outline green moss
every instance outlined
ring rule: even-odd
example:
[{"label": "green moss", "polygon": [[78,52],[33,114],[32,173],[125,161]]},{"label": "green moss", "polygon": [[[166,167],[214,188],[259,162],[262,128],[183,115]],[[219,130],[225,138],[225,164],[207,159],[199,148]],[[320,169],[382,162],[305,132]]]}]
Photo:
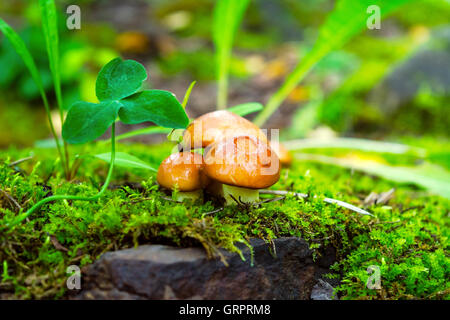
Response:
[{"label": "green moss", "polygon": [[[335,167],[295,161],[291,169],[284,171],[274,189],[291,190],[317,195],[317,198],[300,199],[290,196],[283,200],[266,203],[259,207],[226,207],[223,211],[211,214],[219,205],[213,198],[204,203],[188,201],[182,204],[166,200],[168,195],[162,193],[155,182],[154,174],[143,171],[118,168],[115,173],[113,188],[96,202],[62,201],[48,204],[30,216],[28,220],[10,231],[1,228],[18,214],[18,207],[0,192],[0,255],[2,281],[0,285],[0,296],[20,298],[60,298],[64,296],[67,266],[74,264],[82,267],[96,260],[103,252],[150,243],[161,243],[179,246],[203,246],[209,256],[219,255],[219,247],[239,253],[236,244],[255,237],[267,240],[284,236],[297,236],[306,239],[318,258],[324,248],[332,244],[337,250],[339,261],[332,266],[336,273],[328,276],[340,278],[339,294],[345,299],[361,299],[450,298],[449,284],[450,268],[448,252],[450,202],[409,186],[401,185]],[[18,150],[12,149],[0,154],[0,189],[15,199],[24,210],[50,193],[63,194],[91,195],[97,192],[106,174],[107,165],[100,160],[88,157],[83,161],[75,181],[69,183],[62,180],[58,165],[53,159],[54,151],[50,149]],[[368,208],[377,218],[362,215],[321,201],[325,197],[332,197],[360,206],[363,198],[373,191],[382,192],[394,187],[398,190],[388,206],[373,206]],[[132,154],[156,166],[171,152],[172,144],[152,146],[122,144],[117,149]],[[381,270],[381,290],[367,289],[366,282],[369,276],[366,270],[369,265],[379,265]],[[81,148],[73,148],[72,153],[93,154],[108,150],[108,143],[99,143]],[[10,162],[30,155],[34,155],[33,159],[14,166],[8,166]]]}]

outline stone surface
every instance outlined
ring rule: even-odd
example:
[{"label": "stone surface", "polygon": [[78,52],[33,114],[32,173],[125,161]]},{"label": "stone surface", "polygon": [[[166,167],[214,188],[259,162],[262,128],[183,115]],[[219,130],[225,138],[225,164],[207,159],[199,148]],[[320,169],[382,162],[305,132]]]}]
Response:
[{"label": "stone surface", "polygon": [[333,293],[334,289],[329,283],[319,279],[317,283],[313,288],[311,294],[311,299],[314,300],[336,300],[337,298],[333,296]]},{"label": "stone surface", "polygon": [[96,262],[83,271],[82,290],[71,299],[309,299],[314,285],[317,283],[317,275],[322,273],[335,259],[335,251],[325,253],[331,257],[324,257],[317,263],[313,262],[312,253],[305,240],[291,237],[275,239],[271,246],[258,239],[254,239],[250,242],[254,251],[254,267],[250,265],[251,258],[249,249],[245,246],[240,247],[246,260],[244,262],[238,254],[222,251],[229,266],[225,266],[219,259],[208,259],[203,248],[178,248],[162,245],[144,245],[137,248],[106,253]]}]

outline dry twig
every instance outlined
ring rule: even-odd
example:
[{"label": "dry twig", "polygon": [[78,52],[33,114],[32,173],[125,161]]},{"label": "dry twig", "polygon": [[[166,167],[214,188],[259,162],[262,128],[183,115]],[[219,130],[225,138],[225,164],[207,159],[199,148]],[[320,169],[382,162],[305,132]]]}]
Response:
[{"label": "dry twig", "polygon": [[18,202],[8,193],[2,189],[0,189],[0,191],[7,199],[7,200],[15,206],[16,206],[19,211],[22,209],[22,208]]},{"label": "dry twig", "polygon": [[22,159],[17,160],[13,162],[8,165],[10,167],[12,167],[21,163],[32,159],[33,157],[34,156],[30,156]]},{"label": "dry twig", "polygon": [[[346,202],[340,200],[329,198],[324,198],[323,200],[324,202],[338,205],[361,214],[366,215],[375,216],[369,212]],[[289,195],[293,195],[298,197],[301,198],[307,198],[308,196],[307,194],[288,191],[282,190],[260,190],[260,193],[265,194],[285,195],[285,196]],[[318,196],[314,196],[315,199]]]}]

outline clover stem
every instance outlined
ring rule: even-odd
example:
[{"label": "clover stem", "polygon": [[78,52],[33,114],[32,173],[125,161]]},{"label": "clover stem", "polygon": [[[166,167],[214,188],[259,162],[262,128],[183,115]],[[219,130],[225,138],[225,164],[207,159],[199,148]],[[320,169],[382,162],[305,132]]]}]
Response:
[{"label": "clover stem", "polygon": [[71,180],[72,176],[71,174],[70,161],[69,155],[68,146],[67,142],[63,139],[63,144],[65,156],[66,172],[66,180],[69,181]]},{"label": "clover stem", "polygon": [[11,228],[22,222],[25,219],[44,204],[52,201],[61,200],[70,200],[91,201],[95,200],[102,196],[109,184],[111,179],[114,167],[115,159],[115,123],[113,123],[111,127],[111,157],[110,164],[107,176],[103,185],[99,192],[95,195],[90,197],[86,197],[71,195],[57,195],[48,197],[43,199],[38,202],[28,210],[20,217],[15,221],[6,226]]},{"label": "clover stem", "polygon": [[56,146],[60,157],[62,162],[64,172],[65,172],[67,178],[69,168],[68,167],[68,159],[66,159],[66,156],[68,156],[68,153],[64,154],[62,151],[61,145],[52,120],[50,108],[47,97],[45,93],[46,92],[41,92],[41,97],[43,101],[50,127],[51,132],[55,140]]}]

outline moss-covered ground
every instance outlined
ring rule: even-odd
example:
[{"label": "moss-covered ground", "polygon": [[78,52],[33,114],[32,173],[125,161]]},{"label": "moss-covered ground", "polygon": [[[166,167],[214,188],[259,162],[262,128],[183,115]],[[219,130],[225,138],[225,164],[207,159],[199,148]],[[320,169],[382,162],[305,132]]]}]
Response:
[{"label": "moss-covered ground", "polygon": [[[23,298],[46,299],[64,298],[66,289],[66,267],[74,264],[81,267],[93,262],[104,252],[149,243],[162,243],[180,246],[203,246],[210,256],[218,254],[218,247],[237,252],[235,244],[256,236],[267,240],[283,236],[297,236],[306,239],[319,257],[322,248],[331,245],[337,247],[338,261],[332,268],[335,272],[331,277],[338,277],[341,281],[338,291],[342,299],[450,299],[449,223],[450,201],[441,197],[432,195],[411,185],[403,185],[333,166],[295,161],[290,169],[283,169],[280,181],[271,188],[279,190],[291,190],[318,196],[302,199],[291,196],[281,200],[265,203],[258,207],[229,207],[220,212],[210,213],[220,207],[220,203],[211,198],[205,203],[179,203],[168,200],[169,195],[158,189],[154,173],[137,169],[116,168],[111,188],[96,202],[62,201],[47,204],[22,223],[9,231],[2,227],[16,216],[21,208],[25,210],[44,197],[55,194],[93,195],[98,191],[107,173],[108,164],[92,157],[85,157],[74,181],[67,182],[62,178],[59,164],[55,160],[55,149],[10,149],[0,153],[0,298]],[[352,211],[322,202],[323,197],[336,198],[361,207],[364,198],[373,191],[379,193],[395,187],[395,197],[386,205],[373,205],[366,208],[377,217],[364,216]],[[156,146],[118,144],[118,151],[131,153],[157,167],[172,149],[172,145],[166,144]],[[381,272],[381,290],[366,288],[367,268],[371,265],[379,265]],[[98,144],[72,149],[72,153],[91,154],[108,151],[108,143]],[[30,156],[34,158],[12,166],[12,162]]]}]

